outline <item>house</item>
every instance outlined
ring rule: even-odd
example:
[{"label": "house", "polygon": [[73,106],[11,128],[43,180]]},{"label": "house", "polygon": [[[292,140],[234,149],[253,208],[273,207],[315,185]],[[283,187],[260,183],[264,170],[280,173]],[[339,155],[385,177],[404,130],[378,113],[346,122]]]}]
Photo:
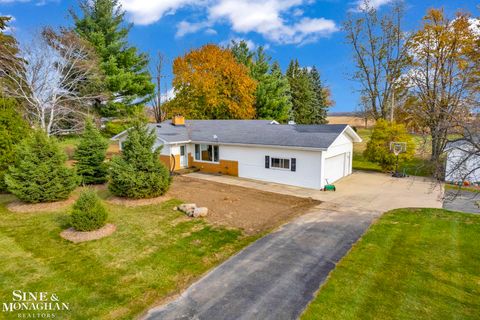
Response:
[{"label": "house", "polygon": [[471,142],[478,138],[472,138],[472,141],[462,139],[455,141],[449,142],[446,146],[445,150],[446,154],[445,181],[449,182],[462,183],[467,182],[473,184],[480,184],[480,150],[478,150],[478,144],[475,145]]},{"label": "house", "polygon": [[[157,136],[156,148],[162,146],[161,159],[172,171],[194,166],[204,172],[217,173],[308,188],[321,189],[327,182],[332,183],[352,173],[352,157],[353,143],[363,141],[349,125],[308,125],[280,124],[276,121],[262,120],[186,120],[178,115],[171,120],[156,124],[148,124],[154,130]],[[129,131],[124,131],[111,139],[119,141],[120,148]]]}]

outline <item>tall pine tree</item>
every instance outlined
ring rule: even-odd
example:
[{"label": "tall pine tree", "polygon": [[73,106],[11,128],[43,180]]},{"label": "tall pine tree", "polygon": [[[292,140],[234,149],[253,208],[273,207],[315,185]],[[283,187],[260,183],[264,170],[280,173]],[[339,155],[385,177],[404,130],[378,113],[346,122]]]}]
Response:
[{"label": "tall pine tree", "polygon": [[288,81],[282,72],[278,63],[270,64],[271,58],[265,52],[264,48],[260,46],[255,52],[250,51],[245,41],[238,42],[234,42],[231,48],[233,54],[238,62],[243,64],[248,67],[252,78],[257,81],[257,88],[255,94],[255,101],[256,117],[260,119],[273,119],[281,122],[285,122],[289,120],[290,113],[292,105],[290,99],[290,89]]},{"label": "tall pine tree", "polygon": [[329,90],[324,86],[319,73],[314,65],[308,72],[310,79],[311,84],[315,93],[316,98],[314,103],[312,116],[311,121],[312,124],[323,124],[327,123],[327,115],[328,109],[332,104],[329,95]]},{"label": "tall pine tree", "polygon": [[5,77],[5,73],[12,73],[14,69],[19,69],[19,65],[23,62],[18,56],[19,49],[18,48],[18,44],[15,38],[10,35],[5,33],[5,30],[7,30],[7,25],[11,18],[7,16],[0,16],[0,70],[3,72],[0,72],[0,93],[4,90],[6,86],[11,85],[11,82]]},{"label": "tall pine tree", "polygon": [[117,115],[133,109],[131,107],[143,104],[154,91],[154,86],[147,68],[148,64],[148,56],[137,52],[137,48],[129,45],[127,41],[127,36],[132,25],[125,25],[124,20],[125,13],[121,7],[118,0],[81,0],[79,5],[83,16],[77,15],[73,10],[69,11],[75,23],[75,32],[94,46],[101,60],[101,68],[106,77],[105,81],[107,89],[111,92],[112,97],[108,104],[100,107],[100,113],[104,115]]},{"label": "tall pine tree", "polygon": [[290,89],[289,83],[287,79],[283,74],[278,63],[276,61],[271,67],[269,73],[264,75],[258,84],[256,94],[256,103],[257,117],[263,119],[273,119],[282,122],[286,122],[290,119],[290,115],[292,108]]},{"label": "tall pine tree", "polygon": [[290,84],[292,100],[292,117],[295,122],[299,124],[314,124],[312,115],[315,113],[316,97],[308,72],[305,68],[301,68],[297,60],[291,61],[287,70],[287,77]]}]

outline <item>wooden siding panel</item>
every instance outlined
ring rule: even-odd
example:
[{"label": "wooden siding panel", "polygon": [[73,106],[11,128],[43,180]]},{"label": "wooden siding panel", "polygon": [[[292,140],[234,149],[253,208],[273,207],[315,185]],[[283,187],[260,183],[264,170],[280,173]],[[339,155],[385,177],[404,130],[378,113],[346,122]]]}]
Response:
[{"label": "wooden siding panel", "polygon": [[189,167],[194,167],[200,169],[200,171],[208,173],[217,173],[234,176],[238,176],[238,161],[220,160],[219,163],[212,163],[195,161],[190,152],[188,155],[188,163]]}]

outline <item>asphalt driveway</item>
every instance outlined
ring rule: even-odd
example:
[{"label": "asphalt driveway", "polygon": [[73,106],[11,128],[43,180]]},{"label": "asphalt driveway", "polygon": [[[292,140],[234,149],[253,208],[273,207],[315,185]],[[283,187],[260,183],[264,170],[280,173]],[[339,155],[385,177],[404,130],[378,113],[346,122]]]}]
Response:
[{"label": "asphalt driveway", "polygon": [[210,320],[229,319],[273,319],[277,320],[298,318],[335,265],[347,252],[366,230],[376,217],[387,210],[403,207],[430,207],[441,208],[443,188],[428,180],[421,178],[411,178],[399,179],[376,173],[357,172],[337,182],[337,192],[327,192],[232,177],[198,174],[190,174],[191,177],[247,187],[260,190],[311,198],[325,201],[310,212],[286,224],[276,231],[257,241],[213,270],[186,290],[183,294],[169,304],[150,310],[145,319],[206,319]]},{"label": "asphalt driveway", "polygon": [[456,191],[458,190],[447,190],[446,193],[445,199],[443,203],[443,208],[454,211],[458,211],[462,212],[480,214],[480,208],[478,204],[476,204],[480,202],[480,194],[471,192],[464,190]]},{"label": "asphalt driveway", "polygon": [[300,217],[282,227],[277,231],[257,241],[212,271],[188,289],[177,299],[169,304],[149,311],[145,319],[206,319],[210,320],[229,319],[258,319],[267,320],[296,319],[311,300],[318,289],[335,265],[361,236],[379,213],[373,211],[363,212],[328,211],[318,208],[318,210]]}]

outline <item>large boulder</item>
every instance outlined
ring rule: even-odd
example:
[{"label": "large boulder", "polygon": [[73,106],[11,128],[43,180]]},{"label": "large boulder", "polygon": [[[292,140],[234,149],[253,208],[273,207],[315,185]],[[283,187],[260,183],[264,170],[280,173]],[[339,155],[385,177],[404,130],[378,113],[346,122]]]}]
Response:
[{"label": "large boulder", "polygon": [[178,210],[179,210],[185,213],[189,216],[193,216],[194,211],[196,207],[196,204],[192,203],[188,203],[186,204],[180,204],[182,205],[178,206]]},{"label": "large boulder", "polygon": [[193,216],[194,218],[201,217],[206,217],[208,213],[208,208],[204,207],[196,207],[193,212]]},{"label": "large boulder", "polygon": [[208,208],[204,207],[197,207],[196,204],[192,203],[188,203],[186,204],[182,204],[175,208],[183,212],[189,216],[190,217],[198,218],[199,217],[203,217],[207,216],[208,212]]}]

